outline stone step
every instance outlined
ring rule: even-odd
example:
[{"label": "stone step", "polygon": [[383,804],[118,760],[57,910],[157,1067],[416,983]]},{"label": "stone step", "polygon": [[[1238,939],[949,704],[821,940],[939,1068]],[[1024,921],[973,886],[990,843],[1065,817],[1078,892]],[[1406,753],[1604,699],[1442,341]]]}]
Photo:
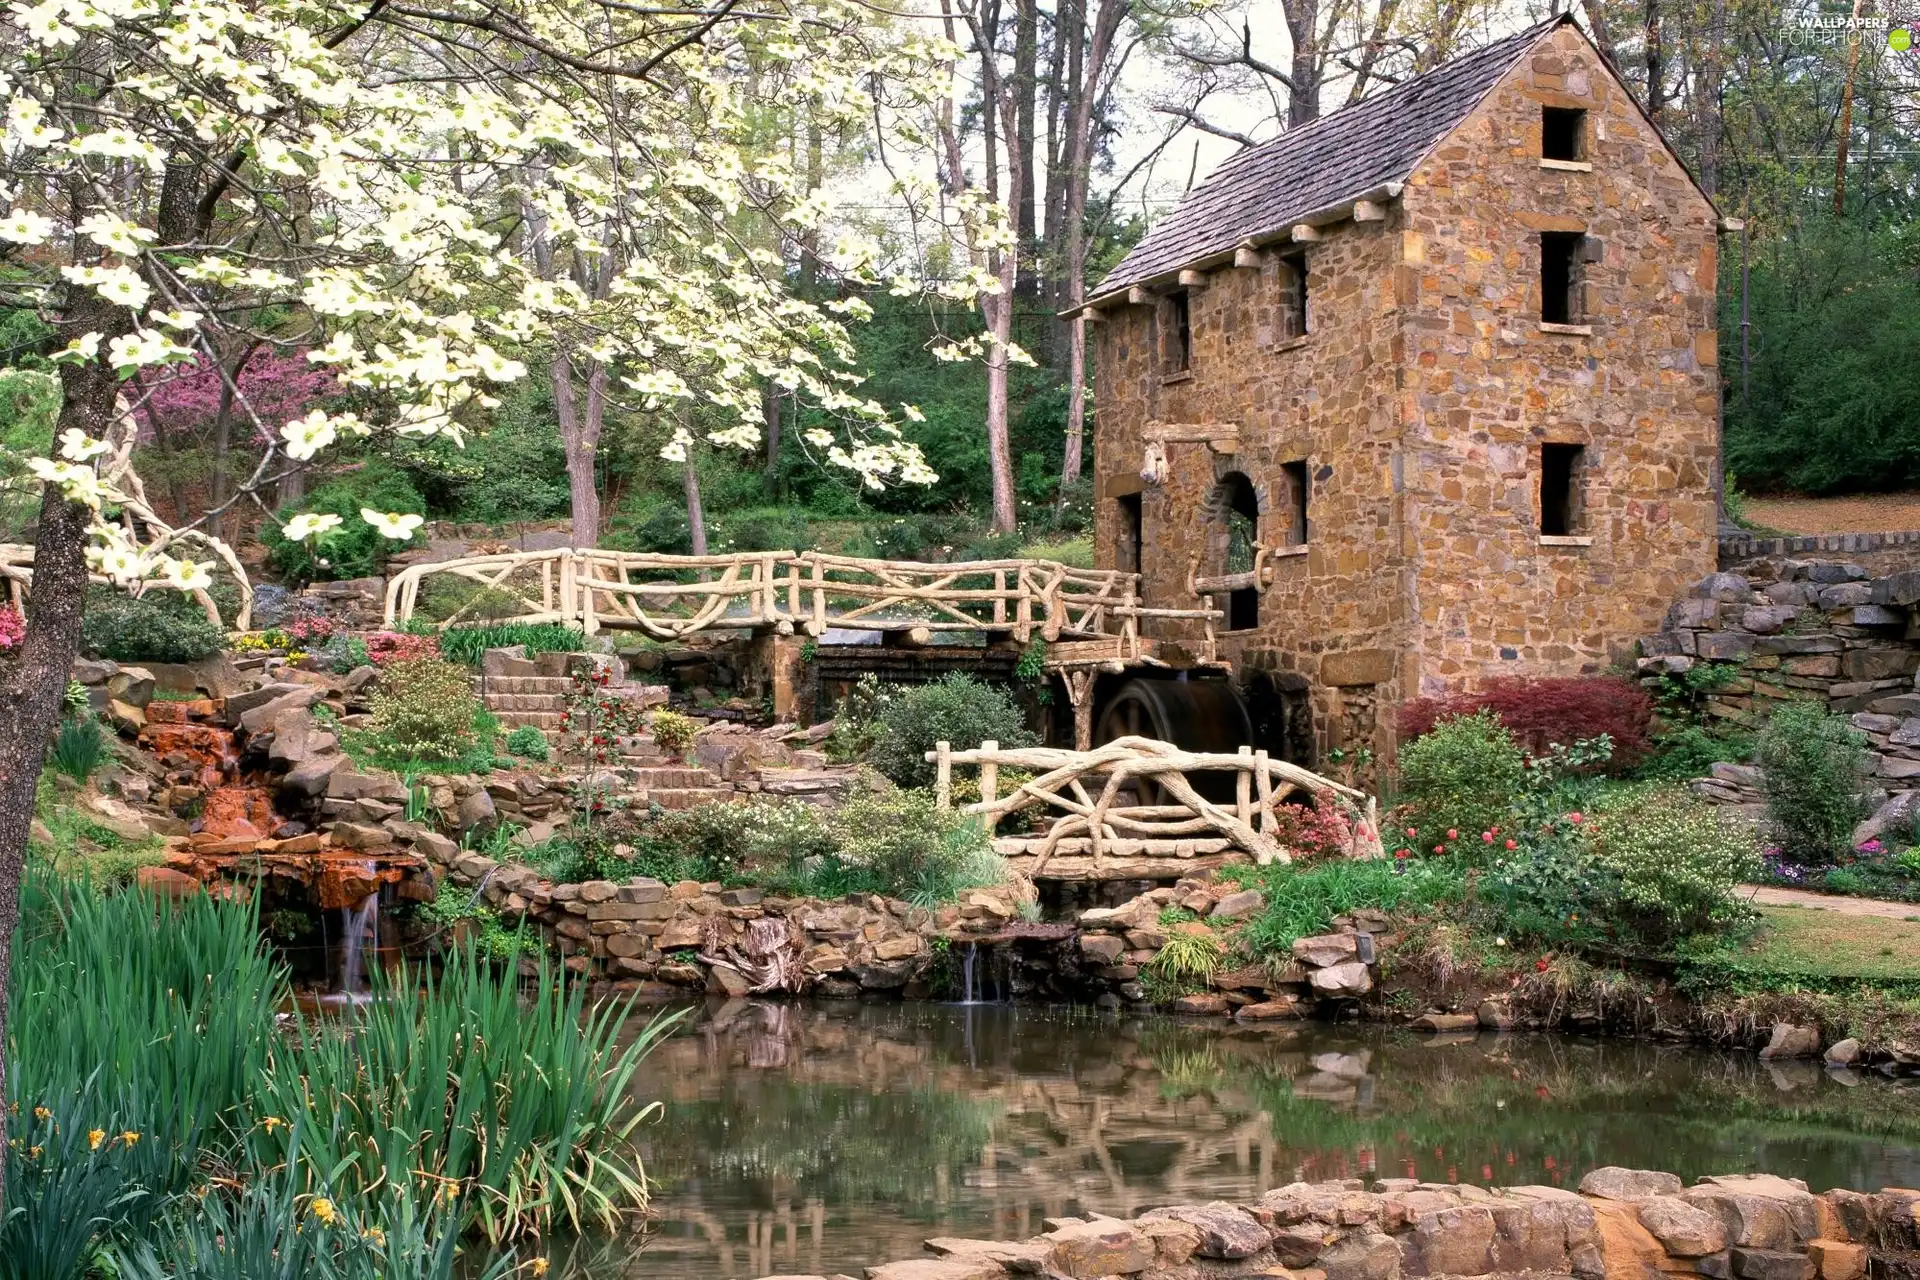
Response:
[{"label": "stone step", "polygon": [[562,714],[557,711],[515,711],[505,712],[495,711],[496,717],[504,727],[509,729],[529,725],[544,730],[550,737],[560,733]]},{"label": "stone step", "polygon": [[531,693],[523,694],[509,694],[489,693],[484,700],[488,708],[496,713],[509,712],[551,712],[558,713],[566,710],[566,699],[560,695]]},{"label": "stone step", "polygon": [[549,694],[564,695],[570,691],[572,683],[569,677],[547,676],[491,676],[475,682],[489,695],[500,694]]},{"label": "stone step", "polygon": [[735,796],[732,787],[714,787],[710,788],[661,789],[644,792],[643,799],[645,803],[656,804],[667,810],[683,810],[710,803],[731,801]]},{"label": "stone step", "polygon": [[632,781],[635,786],[650,791],[657,789],[679,790],[684,789],[709,789],[720,785],[719,779],[706,768],[695,766],[669,766],[649,765],[632,770]]}]

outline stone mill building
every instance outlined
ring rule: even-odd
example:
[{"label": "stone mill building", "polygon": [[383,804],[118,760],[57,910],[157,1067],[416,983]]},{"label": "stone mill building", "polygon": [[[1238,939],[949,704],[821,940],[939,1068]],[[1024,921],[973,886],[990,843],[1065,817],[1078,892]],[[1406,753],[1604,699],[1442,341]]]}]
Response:
[{"label": "stone mill building", "polygon": [[[1256,738],[1296,756],[1343,745],[1389,750],[1398,702],[1504,675],[1572,675],[1599,671],[1660,625],[1670,603],[1716,566],[1716,209],[1577,24],[1564,16],[1487,46],[1232,158],[1156,224],[1086,303],[1095,356],[1098,564],[1142,571],[1146,605],[1192,605],[1196,590],[1225,612],[1216,640],[1252,708]],[[1201,623],[1158,623],[1162,656],[1190,651]]]}]

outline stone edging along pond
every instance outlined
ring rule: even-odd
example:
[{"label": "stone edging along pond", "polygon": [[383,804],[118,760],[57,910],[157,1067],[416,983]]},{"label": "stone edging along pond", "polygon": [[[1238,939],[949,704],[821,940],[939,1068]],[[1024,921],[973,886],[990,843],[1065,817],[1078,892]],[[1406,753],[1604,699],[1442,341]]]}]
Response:
[{"label": "stone edging along pond", "polygon": [[[1314,1280],[1399,1280],[1403,1277],[1574,1277],[1578,1280],[1647,1280],[1675,1274],[1743,1280],[1858,1280],[1863,1277],[1920,1277],[1920,1191],[1891,1189],[1872,1194],[1838,1190],[1815,1195],[1801,1182],[1767,1175],[1706,1177],[1690,1188],[1673,1174],[1608,1167],[1586,1174],[1577,1193],[1555,1187],[1526,1186],[1495,1189],[1381,1178],[1368,1189],[1357,1179],[1285,1186],[1250,1204],[1213,1203],[1156,1209],[1129,1220],[1098,1217],[1049,1219],[1046,1233],[1018,1242],[936,1238],[926,1242],[931,1257],[867,1267],[867,1280],[991,1280],[1026,1275],[1086,1280],[1120,1275],[1135,1280],[1184,1280],[1252,1276]],[[767,1280],[829,1280],[789,1276]]]},{"label": "stone edging along pond", "polygon": [[[651,997],[782,995],[827,998],[957,999],[963,996],[1092,1004],[1109,1009],[1151,1010],[1150,965],[1172,933],[1232,923],[1261,909],[1259,893],[1198,877],[1143,893],[1118,907],[1082,910],[1073,922],[1027,923],[1008,888],[970,890],[956,903],[932,910],[869,894],[831,901],[780,898],[755,889],[646,879],[554,884],[522,865],[463,850],[444,838],[420,839],[412,845],[452,881],[492,906],[508,928],[527,926],[558,951],[568,972]],[[1436,1034],[1558,1029],[1751,1046],[1768,1058],[1821,1056],[1824,1038],[1801,1000],[1761,997],[1724,1006],[1691,1001],[1664,978],[1595,982],[1590,991],[1568,990],[1555,973],[1533,970],[1486,979],[1442,971],[1399,922],[1379,911],[1361,910],[1335,921],[1331,933],[1296,941],[1290,961],[1218,970],[1204,986],[1161,1005],[1175,1015],[1250,1023],[1329,1017],[1395,1022]],[[1873,1046],[1842,1038],[1824,1046],[1828,1065],[1844,1068],[1875,1060],[1904,1066],[1920,1059],[1896,1038]],[[1169,907],[1196,918],[1188,923],[1159,923]]]}]

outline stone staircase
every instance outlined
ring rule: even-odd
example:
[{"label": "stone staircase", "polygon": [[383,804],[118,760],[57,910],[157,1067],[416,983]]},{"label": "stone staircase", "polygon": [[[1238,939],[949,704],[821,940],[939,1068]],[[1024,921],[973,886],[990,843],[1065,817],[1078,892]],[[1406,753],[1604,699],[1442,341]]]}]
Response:
[{"label": "stone staircase", "polygon": [[529,725],[541,729],[551,739],[559,734],[567,697],[572,682],[570,677],[545,675],[496,675],[482,678],[475,683],[488,709],[508,729]]},{"label": "stone staircase", "polygon": [[[662,809],[677,810],[733,798],[736,790],[710,769],[671,760],[647,734],[618,738],[618,764],[613,767],[641,803],[658,804]],[[486,705],[506,730],[528,725],[540,729],[557,746],[572,681],[570,677],[553,675],[490,675],[475,684]],[[616,696],[629,692],[647,703],[657,703],[664,691],[642,686],[613,686],[606,691]]]}]

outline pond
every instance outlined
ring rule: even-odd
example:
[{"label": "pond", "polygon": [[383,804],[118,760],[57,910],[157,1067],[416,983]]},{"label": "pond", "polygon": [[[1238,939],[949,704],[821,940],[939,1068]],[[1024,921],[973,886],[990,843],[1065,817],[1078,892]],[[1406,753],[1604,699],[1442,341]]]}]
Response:
[{"label": "pond", "polygon": [[1920,1084],[1685,1047],[1552,1036],[1425,1035],[1397,1030],[1313,1023],[1243,1028],[1012,1006],[733,1003],[696,1008],[645,1065],[636,1090],[666,1103],[663,1116],[643,1131],[648,1174],[657,1181],[654,1228],[643,1247],[579,1268],[597,1277],[728,1280],[781,1273],[860,1274],[863,1265],[921,1255],[921,1241],[937,1234],[1022,1238],[1042,1230],[1041,1218],[1093,1210],[1124,1217],[1166,1203],[1256,1199],[1263,1190],[1299,1180],[1378,1175],[1493,1184],[1570,1184],[1603,1163],[1665,1169],[1689,1179],[1708,1172],[1765,1171],[1804,1178],[1815,1189],[1920,1185]]}]

